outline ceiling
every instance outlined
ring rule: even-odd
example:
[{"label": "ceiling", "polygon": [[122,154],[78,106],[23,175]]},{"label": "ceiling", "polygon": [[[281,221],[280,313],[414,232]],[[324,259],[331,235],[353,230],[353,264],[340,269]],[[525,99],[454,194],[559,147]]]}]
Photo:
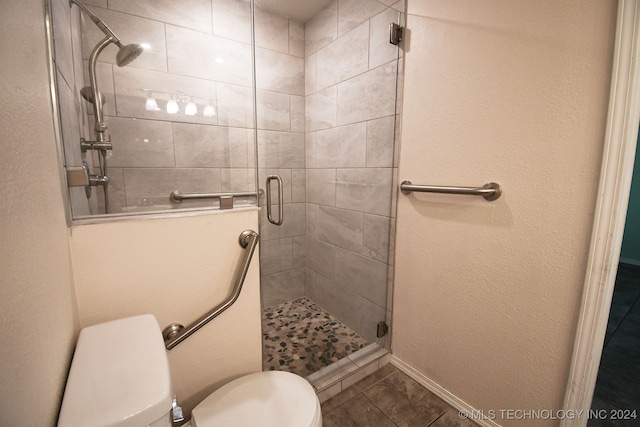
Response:
[{"label": "ceiling", "polygon": [[295,20],[299,22],[304,23],[334,0],[256,0],[256,6],[274,13],[281,16]]}]

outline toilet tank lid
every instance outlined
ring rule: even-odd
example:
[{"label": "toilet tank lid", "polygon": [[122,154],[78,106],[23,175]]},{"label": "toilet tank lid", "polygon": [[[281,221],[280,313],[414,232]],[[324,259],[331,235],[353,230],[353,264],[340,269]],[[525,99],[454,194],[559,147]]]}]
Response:
[{"label": "toilet tank lid", "polygon": [[168,360],[159,324],[153,315],[148,314],[121,319],[86,327],[80,332],[66,386],[59,418],[58,426],[96,426],[115,425],[124,427],[147,425],[169,413],[172,401]]}]

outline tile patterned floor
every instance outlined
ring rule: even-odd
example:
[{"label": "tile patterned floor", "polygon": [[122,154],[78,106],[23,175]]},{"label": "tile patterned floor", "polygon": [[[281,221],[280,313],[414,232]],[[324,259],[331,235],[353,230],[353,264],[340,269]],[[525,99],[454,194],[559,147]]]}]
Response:
[{"label": "tile patterned floor", "polygon": [[449,405],[391,364],[387,364],[377,371],[344,390],[322,404],[323,422],[323,427],[392,427],[396,426],[409,427],[478,427],[475,423],[458,417],[458,411]]},{"label": "tile patterned floor", "polygon": [[263,326],[263,370],[282,370],[292,372],[306,377],[310,374],[343,358],[366,346],[368,342],[348,327],[307,298],[303,297],[295,300],[283,303],[263,310],[262,316]]},{"label": "tile patterned floor", "polygon": [[632,420],[623,420],[615,421],[610,419],[602,420],[591,419],[588,423],[588,427],[611,426],[640,426],[640,266],[634,266],[626,264],[620,264],[618,271],[602,356],[592,405],[592,409],[605,410],[607,414],[619,409],[636,410],[638,419]]}]

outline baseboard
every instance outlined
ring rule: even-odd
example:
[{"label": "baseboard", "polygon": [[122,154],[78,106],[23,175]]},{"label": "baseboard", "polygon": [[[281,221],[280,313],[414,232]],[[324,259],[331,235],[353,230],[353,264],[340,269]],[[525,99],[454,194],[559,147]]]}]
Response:
[{"label": "baseboard", "polygon": [[640,266],[640,260],[638,260],[627,258],[620,258],[619,260],[619,264],[620,263],[628,264],[636,266]]},{"label": "baseboard", "polygon": [[[419,383],[451,406],[459,411],[463,411],[467,414],[479,414],[480,412],[453,394],[449,391],[432,380],[416,370],[393,354],[391,357],[390,363]],[[478,419],[474,416],[472,420],[481,427],[500,427],[500,425],[489,419]]]}]

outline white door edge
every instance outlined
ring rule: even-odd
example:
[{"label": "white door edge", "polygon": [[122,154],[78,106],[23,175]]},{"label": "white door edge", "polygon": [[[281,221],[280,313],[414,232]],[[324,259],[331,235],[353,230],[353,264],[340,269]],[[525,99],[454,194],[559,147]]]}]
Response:
[{"label": "white door edge", "polygon": [[594,392],[614,287],[629,197],[640,117],[640,87],[639,68],[640,52],[640,0],[619,0],[611,83],[611,89],[601,173],[584,288],[573,353],[563,409],[567,411],[583,411],[581,416],[565,418],[560,425],[567,427],[586,426]]}]

